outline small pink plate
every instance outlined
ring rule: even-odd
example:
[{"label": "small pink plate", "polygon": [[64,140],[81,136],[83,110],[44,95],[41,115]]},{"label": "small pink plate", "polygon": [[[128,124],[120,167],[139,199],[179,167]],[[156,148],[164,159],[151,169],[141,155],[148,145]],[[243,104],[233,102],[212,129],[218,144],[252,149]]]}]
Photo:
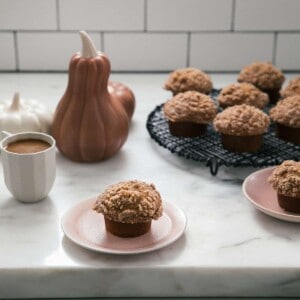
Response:
[{"label": "small pink plate", "polygon": [[252,204],[259,210],[271,216],[285,221],[294,222],[300,222],[300,214],[296,214],[288,212],[282,209],[278,204],[276,191],[273,188],[268,182],[268,178],[272,173],[275,167],[270,167],[255,172],[251,174],[244,180],[243,185],[243,193]]},{"label": "small pink plate", "polygon": [[80,202],[64,214],[61,221],[62,229],[67,237],[79,246],[99,252],[114,254],[133,254],[149,252],[162,248],[176,241],[184,232],[186,225],[186,218],[182,210],[173,204],[164,202],[164,213],[160,219],[152,221],[151,229],[147,234],[134,238],[121,238],[108,233],[105,228],[103,215],[92,210],[92,207],[97,197]]}]

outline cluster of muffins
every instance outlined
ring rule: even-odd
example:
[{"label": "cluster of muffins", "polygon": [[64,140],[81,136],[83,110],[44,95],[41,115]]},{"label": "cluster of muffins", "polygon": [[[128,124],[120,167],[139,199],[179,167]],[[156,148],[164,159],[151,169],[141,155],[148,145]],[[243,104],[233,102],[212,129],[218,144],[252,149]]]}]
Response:
[{"label": "cluster of muffins", "polygon": [[186,68],[184,69],[179,69],[171,73],[165,84],[165,89],[169,90],[173,93],[173,97],[165,103],[163,110],[164,114],[168,120],[170,132],[173,135],[181,137],[196,137],[205,134],[207,125],[213,120],[217,113],[217,108],[213,100],[208,95],[211,91],[213,86],[210,76],[195,68]]},{"label": "cluster of muffins", "polygon": [[[270,63],[261,63],[257,62],[243,68],[239,74],[236,82],[229,85],[222,89],[217,99],[218,106],[224,110],[217,114],[217,108],[214,102],[208,95],[212,89],[213,85],[210,77],[200,70],[193,68],[179,69],[171,73],[165,84],[164,88],[173,92],[173,97],[166,102],[163,108],[164,114],[168,121],[170,134],[181,137],[195,137],[205,135],[207,124],[213,123],[215,130],[220,133],[223,147],[229,151],[240,152],[255,152],[261,147],[264,133],[267,132],[270,122],[270,117],[276,124],[276,133],[279,138],[296,144],[300,144],[300,77],[294,79],[282,90],[282,86],[285,78],[282,72]],[[270,112],[270,116],[262,111],[269,103],[277,105]],[[280,97],[284,99],[278,102]]]}]

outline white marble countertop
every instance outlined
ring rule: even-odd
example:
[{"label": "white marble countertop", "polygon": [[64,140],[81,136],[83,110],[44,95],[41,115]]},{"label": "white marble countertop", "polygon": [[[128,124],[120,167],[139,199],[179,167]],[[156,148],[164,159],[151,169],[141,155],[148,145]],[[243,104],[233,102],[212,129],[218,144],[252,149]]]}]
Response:
[{"label": "white marble countertop", "polygon": [[[300,296],[300,225],[277,220],[256,211],[243,195],[241,187],[243,179],[256,169],[248,168],[240,169],[222,167],[216,177],[211,176],[209,169],[202,164],[183,159],[158,146],[150,137],[145,127],[147,115],[157,105],[167,100],[170,94],[161,88],[166,78],[166,74],[113,74],[111,79],[123,82],[132,88],[135,93],[137,104],[128,140],[118,154],[105,162],[90,164],[73,163],[57,152],[57,176],[55,184],[48,198],[36,204],[23,204],[13,199],[4,185],[2,171],[0,177],[0,298],[103,297],[144,297],[243,296]],[[65,237],[60,227],[61,215],[76,203],[99,194],[107,185],[130,179],[138,179],[155,183],[164,200],[175,203],[182,208],[189,220],[185,234],[174,244],[152,253],[128,256],[120,256],[97,253],[80,248]],[[67,74],[9,74],[0,74],[0,99],[10,99],[15,91],[19,91],[24,98],[36,98],[54,108],[66,88]],[[221,87],[236,80],[236,75],[213,75],[215,87]]]}]

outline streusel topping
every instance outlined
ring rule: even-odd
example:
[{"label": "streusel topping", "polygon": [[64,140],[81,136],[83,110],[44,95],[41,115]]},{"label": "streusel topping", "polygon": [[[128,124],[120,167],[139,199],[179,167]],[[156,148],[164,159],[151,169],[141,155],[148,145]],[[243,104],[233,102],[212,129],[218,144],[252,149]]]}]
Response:
[{"label": "streusel topping", "polygon": [[117,222],[128,223],[137,223],[150,221],[152,219],[157,219],[162,216],[163,209],[161,197],[153,184],[148,184],[144,182],[136,180],[121,182],[117,184],[109,186],[98,198],[93,207],[94,210],[105,215],[109,219]]},{"label": "streusel topping", "polygon": [[271,109],[269,113],[272,120],[283,125],[294,128],[300,128],[300,95],[295,95],[297,96],[291,96],[279,101],[276,105],[276,106]]},{"label": "streusel topping", "polygon": [[192,90],[207,94],[212,90],[212,82],[210,76],[198,69],[194,68],[185,68],[176,70],[170,74],[164,86],[165,89],[172,91],[175,96],[178,93]]},{"label": "streusel topping", "polygon": [[269,178],[268,181],[279,194],[291,197],[300,197],[300,162],[297,162],[290,160],[285,161],[274,170],[272,174]]},{"label": "streusel topping", "polygon": [[300,95],[300,77],[297,77],[292,80],[290,80],[288,84],[280,93],[283,98],[284,98],[296,95]]},{"label": "streusel topping", "polygon": [[270,120],[268,116],[263,112],[260,109],[244,104],[240,105],[237,105],[227,108],[216,116],[214,120],[214,125],[215,129],[221,133],[229,135],[242,136],[251,136],[258,135],[262,134],[266,132],[268,128]]},{"label": "streusel topping", "polygon": [[169,100],[164,104],[163,110],[165,115],[167,119],[173,122],[182,122],[186,121],[203,124],[207,124],[211,122],[214,118],[216,116],[217,110],[216,106],[213,100],[208,96],[195,91],[186,91],[188,92],[180,93]]},{"label": "streusel topping", "polygon": [[224,87],[218,97],[218,101],[221,106],[226,107],[236,105],[245,104],[253,106],[262,109],[266,106],[269,101],[269,96],[265,93],[260,90],[253,85],[249,83],[234,83]]},{"label": "streusel topping", "polygon": [[282,72],[273,65],[269,63],[256,62],[243,68],[240,73],[238,77],[238,82],[246,82],[251,83],[257,87],[262,90],[280,89],[283,83],[285,78]]}]

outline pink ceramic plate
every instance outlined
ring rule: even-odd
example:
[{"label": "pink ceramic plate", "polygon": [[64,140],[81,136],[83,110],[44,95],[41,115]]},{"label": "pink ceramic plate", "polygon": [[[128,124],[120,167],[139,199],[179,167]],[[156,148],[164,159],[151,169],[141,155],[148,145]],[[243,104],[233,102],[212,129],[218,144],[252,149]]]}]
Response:
[{"label": "pink ceramic plate", "polygon": [[243,193],[252,204],[258,209],[263,212],[269,215],[282,220],[293,222],[300,222],[300,214],[296,214],[287,212],[280,207],[277,200],[277,196],[276,192],[273,188],[268,182],[268,178],[273,171],[275,167],[271,167],[264,169],[260,170],[249,175],[245,180],[243,184]]},{"label": "pink ceramic plate", "polygon": [[176,241],[184,232],[186,225],[186,218],[184,214],[178,207],[173,204],[164,202],[164,212],[162,217],[156,221],[152,221],[151,230],[146,234],[142,236],[134,238],[122,238],[114,236],[106,231],[104,221],[103,215],[95,212],[91,209],[97,198],[92,198],[79,203],[66,212],[61,221],[62,228],[66,236],[71,240],[78,245],[88,249],[100,252],[115,254],[133,254],[149,252],[162,248]]}]

